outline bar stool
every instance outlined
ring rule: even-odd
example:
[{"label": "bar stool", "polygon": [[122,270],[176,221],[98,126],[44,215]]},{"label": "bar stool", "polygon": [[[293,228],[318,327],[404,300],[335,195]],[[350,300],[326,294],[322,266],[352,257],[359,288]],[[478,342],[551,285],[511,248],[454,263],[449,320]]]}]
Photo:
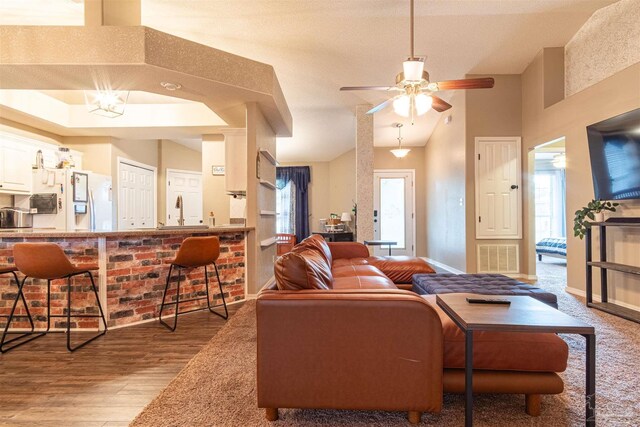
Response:
[{"label": "bar stool", "polygon": [[[226,320],[228,317],[228,313],[223,291],[216,263],[220,252],[220,245],[218,237],[214,236],[206,237],[190,237],[185,239],[179,249],[175,259],[171,264],[167,278],[159,316],[160,323],[173,332],[177,328],[178,315],[201,310],[208,308],[210,312],[219,316]],[[180,293],[181,275],[183,269],[194,269],[192,268],[204,267],[205,273],[205,278],[206,296],[180,300]],[[210,300],[207,265],[213,264],[215,271],[225,312],[224,315],[213,310]],[[178,280],[177,285],[176,300],[172,302],[165,302],[166,297],[170,282],[172,272],[174,268],[178,268]],[[179,312],[180,303],[202,300],[207,299],[207,307],[199,308],[183,312]],[[173,327],[163,321],[162,316],[165,305],[175,305],[174,322]]]},{"label": "bar stool", "polygon": [[[25,298],[23,292],[24,281],[20,281],[16,273],[19,270],[14,266],[5,266],[0,268],[0,275],[8,274],[12,274],[18,288],[18,291],[15,298],[9,315],[0,315],[2,317],[7,319],[0,342],[0,353],[5,353],[19,346],[35,339],[45,334],[34,332],[34,324]],[[18,332],[13,332],[9,331],[10,326],[14,318],[18,318],[19,317],[23,318],[26,317],[29,321],[30,327],[30,331],[26,332],[22,331]],[[26,315],[16,315],[15,313],[19,299],[21,299],[26,311]],[[8,347],[4,346],[30,336],[31,338],[19,342]],[[7,340],[7,335],[17,334],[18,336]]]},{"label": "bar stool", "polygon": [[[66,318],[67,349],[72,352],[86,345],[106,333],[107,325],[99,299],[97,289],[91,271],[98,270],[98,265],[74,266],[59,246],[53,243],[19,243],[14,245],[14,261],[17,267],[25,276],[22,283],[29,277],[37,279],[47,280],[47,327],[45,333],[49,333],[50,329],[51,318]],[[71,314],[71,278],[80,275],[87,275],[90,279],[92,287],[100,314]],[[91,338],[74,347],[71,346],[71,317],[82,318],[98,318],[102,320],[104,330]],[[60,315],[51,315],[51,282],[58,279],[67,279],[67,303],[66,314]]]}]

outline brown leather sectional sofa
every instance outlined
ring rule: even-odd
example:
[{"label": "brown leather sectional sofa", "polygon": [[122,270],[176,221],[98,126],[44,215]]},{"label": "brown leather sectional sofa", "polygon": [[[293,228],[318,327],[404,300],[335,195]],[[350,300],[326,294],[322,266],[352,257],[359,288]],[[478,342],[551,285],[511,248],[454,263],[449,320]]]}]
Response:
[{"label": "brown leather sectional sofa", "polygon": [[[436,304],[434,296],[421,296],[399,288],[407,286],[413,274],[433,272],[426,262],[418,258],[370,257],[366,247],[358,243],[328,243],[320,236],[314,236],[297,245],[293,251],[278,258],[275,267],[276,283],[260,292],[257,302],[258,341],[257,366],[258,406],[266,409],[267,419],[276,420],[279,408],[311,408],[408,411],[410,422],[418,423],[422,412],[440,412],[444,392],[464,393],[464,335]],[[474,334],[474,392],[525,394],[527,414],[538,415],[540,408],[540,395],[562,393],[564,384],[557,373],[566,370],[568,351],[566,343],[554,334],[486,333]]]}]

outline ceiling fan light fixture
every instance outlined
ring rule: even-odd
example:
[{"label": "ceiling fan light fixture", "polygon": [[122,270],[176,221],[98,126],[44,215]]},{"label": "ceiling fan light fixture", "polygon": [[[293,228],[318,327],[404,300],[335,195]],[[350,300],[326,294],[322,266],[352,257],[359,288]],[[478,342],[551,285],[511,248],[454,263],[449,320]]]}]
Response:
[{"label": "ceiling fan light fixture", "polygon": [[403,62],[403,70],[404,78],[406,82],[418,82],[422,81],[424,68],[424,62],[421,60],[410,59]]},{"label": "ceiling fan light fixture", "polygon": [[409,117],[410,113],[411,103],[411,98],[407,95],[403,95],[393,100],[393,108],[395,113],[401,116],[405,117]]},{"label": "ceiling fan light fixture", "polygon": [[420,116],[426,114],[432,106],[433,98],[423,93],[421,93],[415,96],[415,110],[417,115]]}]

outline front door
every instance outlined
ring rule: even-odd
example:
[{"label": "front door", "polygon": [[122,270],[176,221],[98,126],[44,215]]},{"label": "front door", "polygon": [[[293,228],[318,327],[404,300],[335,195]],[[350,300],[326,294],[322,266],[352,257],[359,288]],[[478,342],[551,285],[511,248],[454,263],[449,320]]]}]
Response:
[{"label": "front door", "polygon": [[167,183],[166,198],[167,206],[166,210],[167,214],[166,225],[179,225],[180,209],[175,207],[179,195],[183,197],[183,205],[184,225],[199,225],[203,223],[202,173],[197,172],[167,169],[166,173],[167,179]]},{"label": "front door", "polygon": [[[414,170],[375,170],[374,175],[374,236],[376,240],[390,240],[398,243],[391,247],[391,255],[415,256],[414,237],[415,224],[414,205]],[[374,249],[374,255],[384,256],[389,254],[388,246],[376,247]]]}]

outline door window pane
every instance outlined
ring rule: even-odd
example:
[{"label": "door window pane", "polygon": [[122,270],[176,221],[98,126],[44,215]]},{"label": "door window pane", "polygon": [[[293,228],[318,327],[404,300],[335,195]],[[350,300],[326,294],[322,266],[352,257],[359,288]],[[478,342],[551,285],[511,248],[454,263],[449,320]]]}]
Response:
[{"label": "door window pane", "polygon": [[405,178],[380,178],[380,238],[383,240],[392,240],[398,243],[394,248],[401,249],[405,249],[405,232],[406,228],[405,219]]}]

